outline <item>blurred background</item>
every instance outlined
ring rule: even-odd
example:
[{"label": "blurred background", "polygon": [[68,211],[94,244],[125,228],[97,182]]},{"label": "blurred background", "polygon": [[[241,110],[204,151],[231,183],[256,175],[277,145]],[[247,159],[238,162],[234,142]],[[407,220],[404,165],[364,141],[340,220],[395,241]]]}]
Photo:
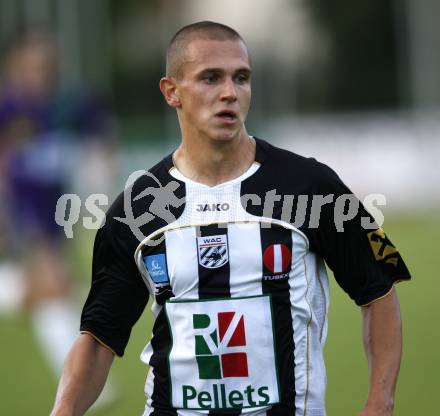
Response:
[{"label": "blurred background", "polygon": [[[406,261],[415,280],[398,286],[404,322],[404,354],[396,401],[395,415],[434,414],[440,364],[437,351],[440,339],[435,318],[440,318],[436,295],[440,289],[437,273],[440,226],[440,47],[440,3],[435,0],[304,1],[296,0],[180,0],[0,0],[0,334],[2,413],[9,415],[46,415],[50,412],[64,355],[77,333],[80,308],[88,293],[94,232],[83,227],[85,198],[94,193],[109,195],[110,202],[124,185],[131,171],[149,168],[179,144],[179,132],[175,114],[166,105],[157,86],[165,66],[164,54],[168,41],[181,26],[200,20],[212,20],[231,25],[247,39],[253,62],[253,104],[248,120],[249,133],[305,156],[313,156],[332,167],[361,199],[372,192],[386,195],[384,227]],[[356,415],[367,397],[367,367],[361,343],[360,311],[333,283],[328,340],[326,350],[328,373],[328,416]],[[138,357],[149,336],[152,324],[148,307],[133,332],[125,357],[114,362],[109,386],[97,407],[90,414],[115,416],[141,413],[144,406],[143,384],[147,370]],[[62,193],[77,193],[82,207],[70,240],[53,221],[56,202]]]}]

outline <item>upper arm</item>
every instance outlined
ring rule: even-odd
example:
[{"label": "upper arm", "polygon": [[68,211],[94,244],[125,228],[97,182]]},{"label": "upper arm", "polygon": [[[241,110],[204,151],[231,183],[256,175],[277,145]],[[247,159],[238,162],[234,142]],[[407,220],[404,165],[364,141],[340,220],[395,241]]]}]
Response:
[{"label": "upper arm", "polygon": [[81,333],[78,338],[74,346],[78,351],[81,356],[90,358],[103,369],[109,369],[113,361],[115,354],[108,347],[104,345],[90,333]]},{"label": "upper arm", "polygon": [[[333,203],[326,205],[322,208],[318,228],[309,231],[313,247],[324,259],[333,272],[338,283],[359,306],[366,305],[388,294],[392,288],[395,282],[411,278],[409,272],[397,249],[390,241],[381,228],[375,226],[374,220],[359,201],[330,168],[324,166],[322,183],[317,187],[316,194],[334,194]],[[342,202],[346,197],[348,202],[355,205],[355,215],[341,223],[341,217],[347,212],[348,206],[335,202],[339,197]],[[366,228],[366,223],[372,224],[376,229]]]},{"label": "upper arm", "polygon": [[148,290],[140,275],[134,260],[134,252],[137,245],[137,241],[132,234],[129,227],[118,222],[114,216],[124,216],[119,213],[121,202],[119,198],[108,212],[106,223],[97,233],[94,245],[91,288],[82,312],[81,321],[81,331],[90,333],[111,351],[118,355],[122,356],[129,339],[132,328],[141,315],[148,300]]},{"label": "upper arm", "polygon": [[392,288],[386,295],[379,298],[373,301],[367,305],[361,306],[362,317],[366,320],[370,319],[372,314],[378,314],[376,315],[383,318],[388,317],[400,318],[400,306],[398,297],[397,292],[393,286]]}]

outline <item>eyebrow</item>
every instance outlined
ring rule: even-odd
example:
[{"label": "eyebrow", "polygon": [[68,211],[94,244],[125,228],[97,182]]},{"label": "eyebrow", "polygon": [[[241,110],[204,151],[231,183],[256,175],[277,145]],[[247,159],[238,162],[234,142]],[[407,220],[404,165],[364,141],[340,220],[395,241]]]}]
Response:
[{"label": "eyebrow", "polygon": [[[196,76],[198,76],[202,75],[206,73],[224,73],[225,71],[224,69],[220,68],[212,67],[214,68],[206,68],[197,73]],[[239,73],[245,73],[250,75],[252,71],[251,70],[249,67],[242,67],[234,71],[234,74]]]}]

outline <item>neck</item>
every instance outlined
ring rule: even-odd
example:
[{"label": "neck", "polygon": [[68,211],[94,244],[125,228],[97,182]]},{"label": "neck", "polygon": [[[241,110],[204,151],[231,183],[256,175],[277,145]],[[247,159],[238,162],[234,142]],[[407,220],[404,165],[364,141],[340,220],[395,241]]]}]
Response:
[{"label": "neck", "polygon": [[212,186],[234,179],[244,173],[251,165],[255,159],[255,141],[248,136],[244,127],[242,133],[236,138],[226,141],[205,139],[197,140],[188,140],[182,139],[182,143],[173,155],[174,163],[180,172],[186,177],[197,182]]}]

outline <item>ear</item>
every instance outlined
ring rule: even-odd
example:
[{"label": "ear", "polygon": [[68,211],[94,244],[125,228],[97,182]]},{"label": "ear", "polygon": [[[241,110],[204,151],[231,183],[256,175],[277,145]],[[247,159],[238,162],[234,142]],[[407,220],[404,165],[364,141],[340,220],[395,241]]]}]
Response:
[{"label": "ear", "polygon": [[163,77],[160,81],[159,86],[162,93],[168,105],[174,108],[177,108],[181,106],[181,104],[178,92],[175,78],[171,77]]}]

